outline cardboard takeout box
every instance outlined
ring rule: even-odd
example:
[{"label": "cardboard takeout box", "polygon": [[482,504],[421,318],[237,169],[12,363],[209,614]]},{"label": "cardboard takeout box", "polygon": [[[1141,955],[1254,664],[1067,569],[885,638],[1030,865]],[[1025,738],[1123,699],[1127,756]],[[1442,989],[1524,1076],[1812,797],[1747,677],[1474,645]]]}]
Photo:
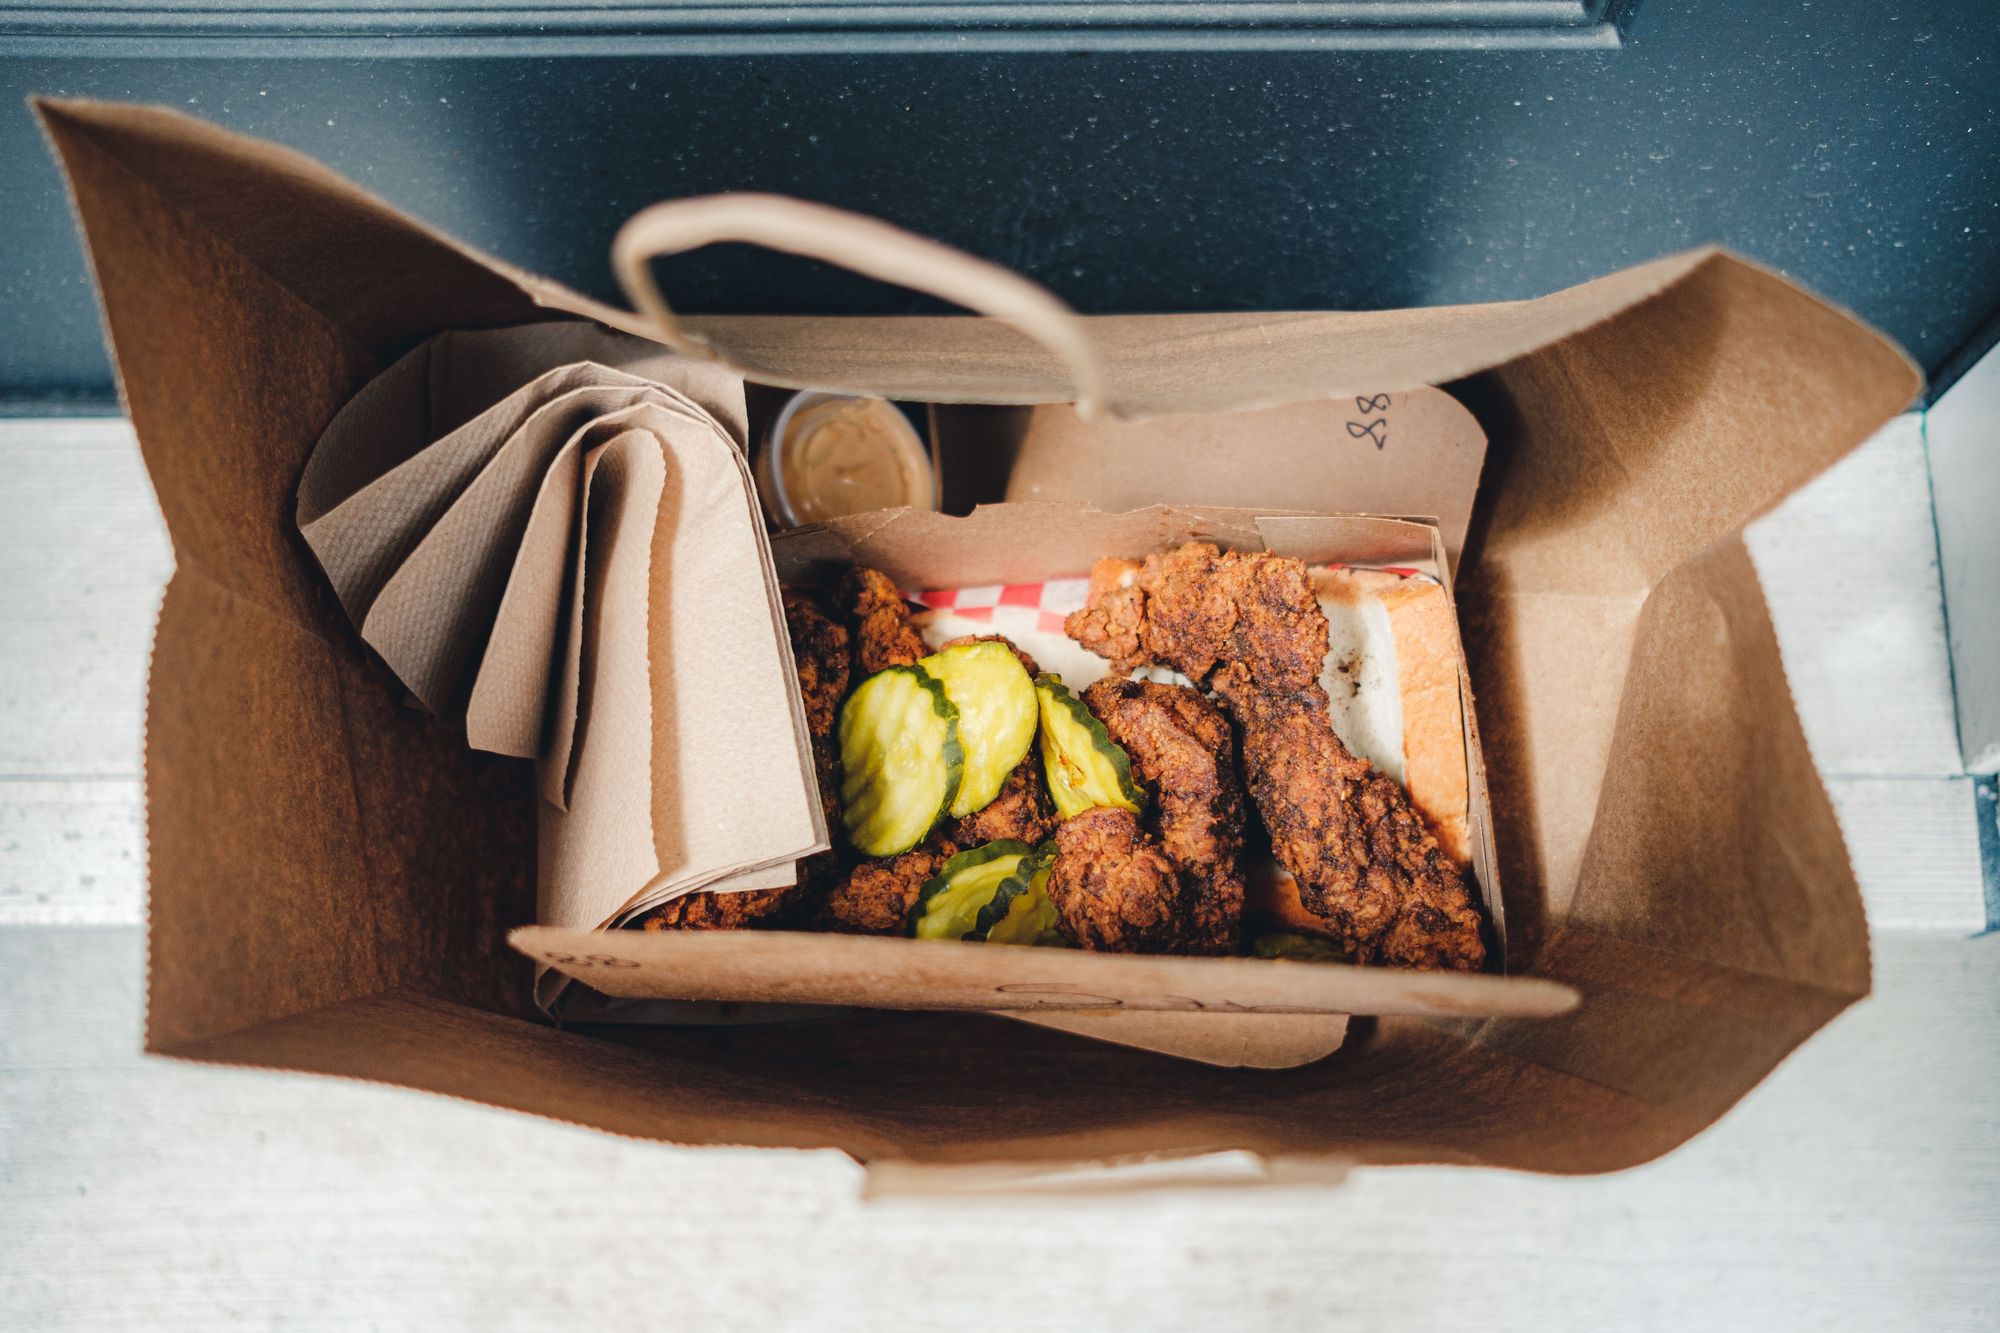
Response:
[{"label": "cardboard takeout box", "polygon": [[[661,326],[491,260],[412,221],[304,158],[159,109],[50,101],[38,107],[72,184],[128,406],[176,548],[148,687],[149,1048],[163,1054],[379,1079],[671,1142],[836,1147],[873,1162],[1054,1162],[1225,1149],[1382,1162],[1444,1161],[1581,1173],[1631,1165],[1671,1148],[1713,1120],[1870,983],[1865,922],[1837,825],[1801,735],[1742,527],[1910,402],[1919,377],[1891,344],[1778,277],[1712,249],[1660,260],[1532,302],[1403,312],[1104,317],[1081,321],[1103,372],[1093,395],[1124,415],[1163,417],[1157,437],[1039,407],[998,476],[1006,496],[1334,511],[1408,505],[1343,503],[1282,431],[1230,429],[1226,413],[1310,414],[1309,404],[1450,386],[1491,440],[1455,583],[1491,790],[1511,968],[1576,988],[1584,1003],[1561,1017],[1386,1016],[1367,1022],[1337,1057],[1288,1071],[1214,1069],[973,1014],[878,1010],[814,1024],[567,1032],[532,1020],[526,963],[505,936],[533,918],[535,787],[525,764],[477,752],[385,685],[297,537],[293,500],[307,453],[344,402],[402,353],[437,332],[572,316],[644,336]],[[685,322],[760,382],[866,390],[908,400],[1021,408],[1075,399],[1074,359],[1040,350],[994,319],[714,318]],[[1380,485],[1449,464],[1399,456],[1393,438],[1379,458]]]}]

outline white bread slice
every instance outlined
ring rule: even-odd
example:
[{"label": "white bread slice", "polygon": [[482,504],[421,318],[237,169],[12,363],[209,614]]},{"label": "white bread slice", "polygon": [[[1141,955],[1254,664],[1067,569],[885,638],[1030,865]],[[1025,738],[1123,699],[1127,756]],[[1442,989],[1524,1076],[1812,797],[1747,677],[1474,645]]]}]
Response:
[{"label": "white bread slice", "polygon": [[1431,822],[1443,851],[1462,867],[1469,864],[1469,786],[1456,635],[1451,607],[1441,585],[1427,576],[1380,570],[1339,567],[1313,569],[1310,575],[1331,630],[1331,649],[1322,681],[1332,702],[1335,729],[1349,749],[1404,786],[1415,806]]}]

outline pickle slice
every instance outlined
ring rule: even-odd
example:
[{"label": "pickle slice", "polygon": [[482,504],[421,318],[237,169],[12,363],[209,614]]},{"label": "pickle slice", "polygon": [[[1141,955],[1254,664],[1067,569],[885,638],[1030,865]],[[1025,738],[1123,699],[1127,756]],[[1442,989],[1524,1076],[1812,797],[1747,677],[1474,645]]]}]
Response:
[{"label": "pickle slice", "polygon": [[1291,931],[1276,931],[1258,935],[1253,942],[1251,951],[1254,957],[1269,959],[1287,959],[1299,961],[1349,963],[1353,961],[1351,956],[1334,941],[1323,936]]},{"label": "pickle slice", "polygon": [[1041,749],[1047,782],[1060,815],[1066,819],[1098,806],[1114,806],[1140,812],[1145,797],[1132,778],[1129,758],[1123,748],[1111,741],[1102,723],[1053,675],[1044,672],[1033,682],[1039,703]]},{"label": "pickle slice", "polygon": [[965,752],[963,779],[948,812],[955,817],[967,816],[990,803],[1033,743],[1039,712],[1033,684],[1014,652],[1004,642],[984,641],[954,646],[920,660],[917,665],[939,680],[959,713],[959,736]]},{"label": "pickle slice", "polygon": [[1051,840],[1020,861],[1013,873],[982,912],[975,926],[990,943],[1063,946],[1066,942],[1057,931],[1055,909],[1045,889],[1055,858],[1055,844]]},{"label": "pickle slice", "polygon": [[918,666],[896,666],[874,674],[856,689],[839,713],[838,738],[842,769],[842,821],[852,846],[873,858],[900,854],[921,842],[947,811],[962,782],[964,755],[958,728],[958,713],[940,682]]},{"label": "pickle slice", "polygon": [[[984,940],[992,926],[1005,917],[1008,905],[1023,887],[1013,879],[1021,861],[1034,855],[1035,849],[1028,843],[1012,840],[997,840],[953,856],[921,889],[913,916],[911,933],[921,939]],[[995,900],[1005,891],[1008,898],[993,911]]]}]

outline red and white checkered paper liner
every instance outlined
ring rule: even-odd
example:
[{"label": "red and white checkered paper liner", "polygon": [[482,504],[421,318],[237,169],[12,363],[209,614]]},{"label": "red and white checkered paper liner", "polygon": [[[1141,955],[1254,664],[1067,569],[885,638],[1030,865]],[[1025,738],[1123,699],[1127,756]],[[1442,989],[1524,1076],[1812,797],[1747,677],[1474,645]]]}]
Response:
[{"label": "red and white checkered paper liner", "polygon": [[991,632],[1007,636],[1063,633],[1065,617],[1085,606],[1091,584],[1088,577],[1049,580],[1038,583],[1014,584],[927,591],[916,594],[915,601],[926,608],[949,612],[958,618],[991,627]]},{"label": "red and white checkered paper liner", "polygon": [[[1091,585],[1088,576],[1026,583],[925,591],[916,594],[912,600],[929,609],[952,612],[956,617],[992,627],[992,632],[1011,636],[1018,633],[1063,633],[1065,617],[1085,606]],[[1424,576],[1420,570],[1403,567],[1365,567],[1404,577]],[[1331,563],[1314,568],[1344,568],[1341,564]]]}]

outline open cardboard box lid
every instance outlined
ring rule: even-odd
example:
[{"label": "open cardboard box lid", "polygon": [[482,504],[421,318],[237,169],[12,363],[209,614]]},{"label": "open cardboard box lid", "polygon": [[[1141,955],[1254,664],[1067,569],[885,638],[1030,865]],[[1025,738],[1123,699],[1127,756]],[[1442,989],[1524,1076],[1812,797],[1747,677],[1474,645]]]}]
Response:
[{"label": "open cardboard box lid", "polygon": [[[1836,822],[1800,732],[1741,527],[1862,440],[1914,397],[1917,373],[1886,340],[1778,277],[1714,250],[1670,257],[1530,303],[1406,312],[1113,317],[1086,321],[1105,356],[1110,401],[1132,414],[1212,412],[1450,383],[1493,441],[1456,586],[1494,800],[1510,959],[1583,992],[1582,1007],[1552,1020],[1384,1016],[1332,1060],[1282,1072],[1211,1069],[973,1015],[871,1011],[820,1024],[579,1034],[523,1020],[528,966],[503,940],[532,917],[534,791],[523,765],[475,752],[384,688],[290,526],[299,474],[314,439],[360,385],[430,334],[569,314],[644,333],[635,318],[493,261],[414,222],[302,157],[159,109],[48,101],[38,107],[67,172],[94,266],[124,391],[179,563],[161,612],[149,691],[147,758],[150,891],[148,1050],[389,1081],[672,1142],[837,1147],[867,1160],[1052,1162],[1214,1150],[1592,1172],[1645,1161],[1709,1124],[1811,1032],[1869,989],[1865,920]],[[720,319],[689,321],[759,378],[941,401],[1038,404],[1067,396],[1062,367],[988,320]]]}]

